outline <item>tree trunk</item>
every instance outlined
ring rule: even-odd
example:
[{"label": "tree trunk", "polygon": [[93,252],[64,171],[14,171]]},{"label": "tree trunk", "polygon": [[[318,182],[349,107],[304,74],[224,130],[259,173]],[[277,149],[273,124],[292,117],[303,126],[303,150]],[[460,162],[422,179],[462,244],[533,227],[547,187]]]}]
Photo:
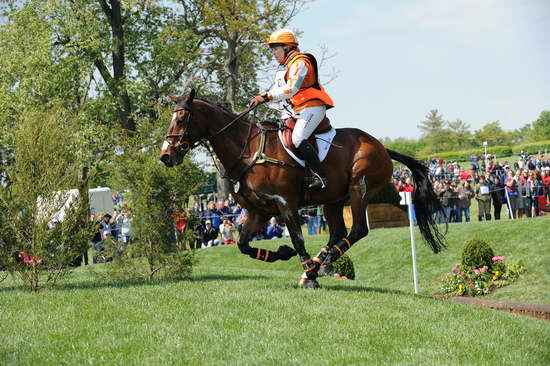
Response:
[{"label": "tree trunk", "polygon": [[225,87],[225,98],[226,102],[233,112],[235,109],[235,102],[236,92],[238,85],[238,71],[239,67],[237,51],[237,37],[235,34],[232,38],[227,40],[227,60],[225,64],[225,69],[228,76]]},{"label": "tree trunk", "polygon": [[105,80],[105,74],[100,71],[106,83],[110,85],[110,91],[117,102],[115,108],[120,125],[127,130],[132,131],[136,131],[136,122],[132,114],[132,106],[126,85],[125,72],[125,62],[124,33],[123,29],[124,21],[122,14],[122,9],[120,0],[110,0],[111,6],[109,7],[105,0],[99,0],[101,6],[110,23],[112,38],[112,44],[111,48],[112,52],[113,74],[112,80]]}]

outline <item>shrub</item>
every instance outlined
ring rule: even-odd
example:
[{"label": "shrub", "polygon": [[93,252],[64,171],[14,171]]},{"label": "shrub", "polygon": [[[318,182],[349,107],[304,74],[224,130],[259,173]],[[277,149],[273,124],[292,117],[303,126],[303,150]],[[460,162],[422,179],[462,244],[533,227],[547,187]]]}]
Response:
[{"label": "shrub", "polygon": [[69,190],[73,188],[86,192],[86,182],[78,177],[77,173],[83,171],[84,162],[80,160],[75,152],[80,144],[77,134],[78,129],[73,122],[74,115],[56,107],[45,111],[38,109],[30,110],[18,117],[16,126],[6,133],[10,138],[10,146],[17,158],[8,166],[3,168],[3,181],[0,185],[0,266],[17,279],[19,279],[33,291],[52,285],[59,279],[70,272],[71,265],[76,265],[88,245],[88,241],[92,235],[92,228],[87,217],[86,193],[80,194]]},{"label": "shrub", "polygon": [[[445,152],[433,153],[426,155],[417,156],[418,159],[422,160],[426,160],[432,158],[441,158],[445,160],[468,161],[472,155],[480,155],[484,153],[483,146],[479,148],[452,152]],[[513,150],[511,146],[492,146],[487,149],[488,154],[495,155],[498,157],[511,156]]]},{"label": "shrub", "polygon": [[354,280],[355,279],[355,275],[354,266],[352,261],[348,256],[344,254],[333,264],[333,267],[332,274],[338,274],[341,276],[345,276],[346,278]]},{"label": "shrub", "polygon": [[530,143],[527,143],[514,146],[512,150],[513,154],[520,154],[522,150],[523,151],[529,154],[537,154],[540,152],[539,151],[544,153],[546,150],[550,150],[550,141],[546,140],[548,141],[542,141]]},{"label": "shrub", "polygon": [[492,258],[494,257],[494,253],[492,249],[488,244],[488,243],[480,239],[472,239],[467,241],[462,251],[462,264],[467,268],[481,268],[484,266],[492,267]]}]

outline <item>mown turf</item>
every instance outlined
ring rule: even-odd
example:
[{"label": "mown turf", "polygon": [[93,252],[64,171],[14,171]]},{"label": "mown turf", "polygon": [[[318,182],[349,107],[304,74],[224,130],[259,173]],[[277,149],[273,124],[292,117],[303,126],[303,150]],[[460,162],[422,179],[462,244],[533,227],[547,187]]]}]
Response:
[{"label": "mown turf", "polygon": [[[95,282],[87,267],[77,270],[72,277],[55,288],[34,295],[8,281],[0,284],[0,365],[82,364],[153,365],[285,364],[378,365],[546,365],[550,359],[550,323],[541,320],[438,300],[432,298],[441,276],[456,261],[463,241],[473,237],[488,238],[498,254],[516,261],[522,260],[529,271],[517,282],[489,297],[520,301],[548,302],[550,257],[547,238],[549,219],[541,218],[532,221],[451,225],[449,229],[449,250],[435,257],[419,242],[418,255],[421,284],[421,296],[412,295],[410,252],[406,229],[376,230],[349,252],[356,266],[358,281],[348,281],[323,277],[321,291],[308,291],[295,287],[300,272],[297,260],[267,264],[252,260],[239,254],[235,246],[202,250],[191,281],[155,282],[148,284]],[[312,254],[326,237],[308,240]],[[286,241],[254,242],[254,244],[273,248]],[[101,271],[102,265],[92,267]]]}]

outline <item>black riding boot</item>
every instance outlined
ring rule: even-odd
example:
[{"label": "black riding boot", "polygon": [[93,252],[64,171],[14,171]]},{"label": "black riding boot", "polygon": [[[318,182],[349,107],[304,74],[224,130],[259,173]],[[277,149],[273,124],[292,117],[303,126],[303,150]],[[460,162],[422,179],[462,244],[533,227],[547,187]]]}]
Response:
[{"label": "black riding boot", "polygon": [[307,187],[312,190],[324,189],[326,188],[327,180],[325,177],[323,168],[319,159],[317,153],[311,144],[307,141],[303,140],[298,147],[298,151],[299,151],[306,162],[306,166],[311,170],[313,175],[313,179],[312,183]]}]

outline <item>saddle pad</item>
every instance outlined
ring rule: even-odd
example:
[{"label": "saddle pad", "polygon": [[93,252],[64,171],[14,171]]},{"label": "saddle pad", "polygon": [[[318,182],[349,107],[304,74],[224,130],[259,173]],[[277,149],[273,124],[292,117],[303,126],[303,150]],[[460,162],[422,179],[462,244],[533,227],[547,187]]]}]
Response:
[{"label": "saddle pad", "polygon": [[[319,160],[322,162],[326,157],[330,149],[331,143],[334,138],[336,134],[336,130],[332,127],[329,131],[319,134],[315,134],[315,138],[317,142]],[[284,148],[291,157],[298,163],[305,168],[305,161],[297,157],[292,150],[286,147],[284,140],[283,131],[279,130],[278,132],[279,138]]]}]

